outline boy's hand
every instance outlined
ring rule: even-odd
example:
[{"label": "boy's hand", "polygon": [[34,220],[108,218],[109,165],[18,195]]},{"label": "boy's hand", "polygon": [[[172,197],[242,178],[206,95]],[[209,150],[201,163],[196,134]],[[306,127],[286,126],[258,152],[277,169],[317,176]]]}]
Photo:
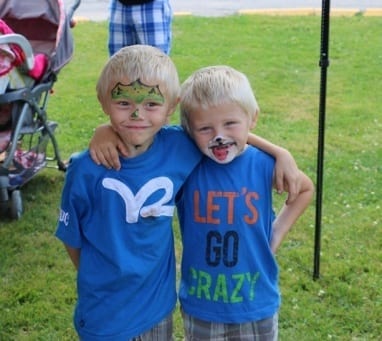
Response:
[{"label": "boy's hand", "polygon": [[119,137],[114,131],[110,125],[106,124],[107,125],[102,125],[96,128],[95,132],[89,144],[89,149],[91,157],[95,163],[99,165],[101,164],[109,169],[112,168],[119,170],[121,166],[119,159],[119,154],[120,152],[123,156],[127,156],[127,151],[123,143]]},{"label": "boy's hand", "polygon": [[300,172],[294,159],[290,152],[285,149],[280,148],[281,152],[279,152],[276,159],[275,172],[275,183],[276,189],[279,194],[283,193],[284,191],[288,191],[288,195],[287,197],[286,204],[292,203],[297,197],[300,192],[301,186],[301,181]]}]

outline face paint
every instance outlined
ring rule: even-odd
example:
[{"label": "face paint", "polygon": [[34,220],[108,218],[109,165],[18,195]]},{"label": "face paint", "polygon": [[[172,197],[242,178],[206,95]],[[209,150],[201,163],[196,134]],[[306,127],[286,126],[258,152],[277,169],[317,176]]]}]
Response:
[{"label": "face paint", "polygon": [[131,115],[130,115],[132,119],[140,118],[139,117],[139,112],[137,108]]},{"label": "face paint", "polygon": [[240,154],[237,145],[234,141],[230,139],[226,139],[221,136],[217,136],[209,142],[205,154],[218,163],[224,164],[231,162],[234,158]]},{"label": "face paint", "polygon": [[148,86],[143,84],[139,79],[127,85],[119,83],[113,88],[111,93],[112,99],[122,99],[131,100],[139,104],[146,100],[151,101],[149,100],[164,104],[165,99],[159,89],[159,85],[153,86]]}]

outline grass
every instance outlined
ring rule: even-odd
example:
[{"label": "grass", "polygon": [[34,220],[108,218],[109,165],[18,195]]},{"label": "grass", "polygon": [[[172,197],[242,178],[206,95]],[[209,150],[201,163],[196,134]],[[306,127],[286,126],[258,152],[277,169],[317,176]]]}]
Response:
[{"label": "grass", "polygon": [[[321,277],[316,281],[312,280],[315,216],[314,202],[299,221],[279,251],[280,283],[283,299],[280,315],[280,340],[378,340],[382,332],[382,288],[381,177],[382,148],[381,141],[382,115],[378,108],[382,106],[380,67],[382,63],[382,17],[332,17],[331,21],[326,116],[324,185],[322,213]],[[174,40],[172,54],[182,80],[197,68],[212,64],[229,64],[247,74],[254,88],[261,110],[256,133],[291,150],[300,167],[316,181],[316,165],[320,69],[318,65],[320,46],[320,17],[229,16],[220,18],[176,17],[174,24]],[[54,237],[59,201],[64,175],[53,169],[45,169],[22,189],[25,212],[18,222],[1,217],[0,226],[0,340],[72,340],[77,338],[72,326],[72,312],[75,301],[75,272],[62,246]],[[106,47],[107,23],[78,23],[74,30],[76,48],[72,61],[62,70],[49,104],[49,116],[59,122],[57,136],[63,157],[86,147],[95,127],[107,119],[96,102],[95,91],[96,79],[107,57]],[[181,339],[182,332],[181,319],[176,312],[175,339]],[[175,221],[178,255],[180,251],[178,228]],[[276,198],[276,206],[280,205],[282,198]]]}]

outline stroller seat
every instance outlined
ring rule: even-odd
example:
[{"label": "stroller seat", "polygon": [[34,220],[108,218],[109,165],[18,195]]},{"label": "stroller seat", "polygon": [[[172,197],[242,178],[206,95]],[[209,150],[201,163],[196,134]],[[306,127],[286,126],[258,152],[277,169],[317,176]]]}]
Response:
[{"label": "stroller seat", "polygon": [[15,34],[11,28],[6,24],[4,20],[0,19],[0,93],[3,93],[6,89],[8,85],[12,90],[24,86],[30,86],[33,82],[42,78],[48,66],[48,57],[44,54],[40,53],[36,55],[33,54],[32,47],[27,39],[23,36],[19,34]]},{"label": "stroller seat", "polygon": [[[13,90],[32,86],[35,82],[40,80],[46,71],[48,64],[48,58],[43,54],[33,55],[31,46],[26,38],[19,34],[15,34],[12,30],[4,21],[0,19],[0,94],[4,94],[8,90]],[[0,162],[4,161],[5,157],[5,151],[11,139],[11,133],[12,105],[8,103],[0,104]]]}]

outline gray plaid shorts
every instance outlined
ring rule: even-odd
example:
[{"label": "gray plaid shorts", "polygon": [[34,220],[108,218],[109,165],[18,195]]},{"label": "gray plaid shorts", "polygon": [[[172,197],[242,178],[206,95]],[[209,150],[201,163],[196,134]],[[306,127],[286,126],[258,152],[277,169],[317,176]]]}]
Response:
[{"label": "gray plaid shorts", "polygon": [[173,315],[172,313],[169,315],[164,319],[148,331],[142,334],[131,339],[131,341],[172,341],[173,339],[172,335],[173,331]]},{"label": "gray plaid shorts", "polygon": [[246,323],[236,324],[228,324],[203,321],[192,317],[182,311],[185,337],[185,341],[277,341],[278,337],[278,314],[276,313],[273,317],[258,321],[254,321]]}]

